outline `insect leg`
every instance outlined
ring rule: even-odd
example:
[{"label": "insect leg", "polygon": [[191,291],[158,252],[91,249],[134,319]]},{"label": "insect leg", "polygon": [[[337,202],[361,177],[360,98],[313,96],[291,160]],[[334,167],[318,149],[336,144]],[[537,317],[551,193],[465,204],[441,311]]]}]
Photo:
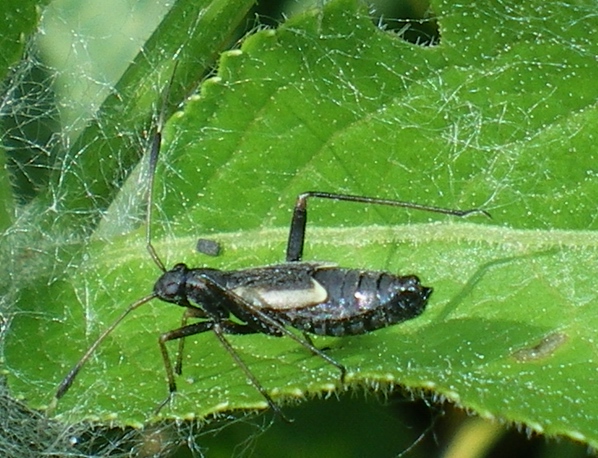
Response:
[{"label": "insect leg", "polygon": [[260,318],[262,320],[268,324],[273,328],[276,329],[301,345],[315,355],[318,356],[328,363],[337,368],[341,373],[340,380],[342,384],[344,384],[347,370],[344,365],[338,362],[329,356],[325,352],[314,346],[310,339],[305,340],[299,337],[287,329],[283,324],[272,318],[260,310],[248,304]]},{"label": "insect leg", "polygon": [[[246,364],[242,360],[228,341],[224,335],[225,333],[232,334],[250,334],[258,332],[248,325],[226,321],[217,322],[213,321],[205,321],[184,326],[163,334],[159,338],[160,347],[168,380],[169,390],[169,396],[157,407],[156,414],[171,399],[173,394],[177,389],[171,362],[166,346],[166,342],[178,339],[182,341],[187,337],[208,331],[213,330],[219,341],[231,356],[235,362],[243,371],[252,384],[266,400],[270,407],[282,418],[288,422],[290,421],[281,411]],[[186,312],[183,319],[185,322],[189,318],[198,316],[192,312],[188,313]]]},{"label": "insect leg", "polygon": [[291,223],[287,247],[286,262],[296,262],[302,259],[307,219],[307,199],[311,197],[323,198],[333,200],[400,207],[451,215],[462,217],[474,213],[481,213],[489,217],[489,213],[480,209],[476,209],[462,210],[423,205],[415,203],[395,200],[374,198],[362,196],[339,194],[315,191],[311,191],[300,194],[297,199],[294,209]]},{"label": "insect leg", "polygon": [[302,334],[305,341],[311,345],[314,345],[311,337],[307,332],[303,332]]},{"label": "insect leg", "polygon": [[[188,307],[185,311],[182,318],[181,325],[179,329],[186,327],[188,322],[189,318],[208,318],[208,317],[204,310],[194,307]],[[179,345],[177,357],[175,364],[174,372],[179,375],[182,373],[182,364],[184,349],[184,345],[185,339],[180,337],[179,341]]]},{"label": "insect leg", "polygon": [[160,407],[166,403],[170,397],[177,389],[171,360],[166,347],[166,342],[173,340],[180,339],[212,330],[214,326],[214,321],[203,321],[193,324],[184,326],[160,335],[159,342],[167,377],[169,390],[169,397]]},{"label": "insect leg", "polygon": [[155,413],[156,414],[171,400],[173,395],[177,390],[177,388],[172,365],[171,360],[166,347],[166,342],[173,340],[179,339],[209,331],[214,327],[214,321],[204,321],[197,323],[187,325],[165,333],[160,336],[158,341],[160,348],[167,377],[169,393],[166,399],[157,406]]},{"label": "insect leg", "polygon": [[224,321],[214,325],[213,329],[215,334],[223,346],[231,356],[235,362],[243,371],[252,384],[266,400],[271,409],[285,421],[289,423],[293,422],[287,417],[286,417],[267,392],[249,368],[243,361],[238,354],[230,344],[224,335],[224,333],[233,334],[243,334],[257,332],[249,326],[228,321]]},{"label": "insect leg", "polygon": [[208,277],[203,277],[202,282],[203,286],[202,297],[195,298],[191,296],[194,301],[199,302],[204,298],[207,290],[210,292],[210,297],[218,298],[220,305],[230,312],[230,313],[246,323],[256,332],[260,332],[265,334],[279,337],[285,335],[292,339],[310,351],[338,369],[341,373],[341,382],[344,383],[346,372],[345,366],[341,364],[316,347],[310,342],[301,338],[286,328],[283,323],[271,317],[259,308],[233,292],[218,284]]}]

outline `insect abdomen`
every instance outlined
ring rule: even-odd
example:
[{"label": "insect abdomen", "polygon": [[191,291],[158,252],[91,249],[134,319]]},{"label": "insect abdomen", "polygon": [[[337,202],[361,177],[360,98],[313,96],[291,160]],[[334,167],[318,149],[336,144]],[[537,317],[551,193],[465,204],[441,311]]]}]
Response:
[{"label": "insect abdomen", "polygon": [[324,302],[308,307],[278,311],[277,318],[289,325],[303,331],[319,335],[341,336],[362,334],[410,319],[414,318],[423,312],[432,289],[421,285],[419,278],[415,276],[397,276],[382,272],[361,271],[350,269],[331,268],[318,270],[311,275],[328,291],[328,299]]}]

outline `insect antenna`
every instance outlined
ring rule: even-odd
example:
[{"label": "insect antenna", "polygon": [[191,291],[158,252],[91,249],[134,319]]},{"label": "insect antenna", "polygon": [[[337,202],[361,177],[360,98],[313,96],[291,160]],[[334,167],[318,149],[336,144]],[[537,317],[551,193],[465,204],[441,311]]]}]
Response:
[{"label": "insect antenna", "polygon": [[150,151],[148,173],[148,194],[146,214],[146,248],[151,257],[154,262],[162,272],[166,272],[165,266],[158,255],[152,243],[151,221],[152,217],[154,179],[161,142],[161,129],[159,124],[155,132]]},{"label": "insect antenna", "polygon": [[[146,247],[152,259],[162,272],[166,272],[166,268],[154,249],[152,242],[151,225],[154,177],[162,139],[162,130],[164,123],[166,108],[166,103],[170,89],[173,83],[177,65],[176,63],[168,85],[164,91],[162,97],[162,107],[155,128],[149,152],[148,181],[148,196],[146,214]],[[64,396],[71,386],[82,368],[98,347],[113,330],[133,311],[148,302],[157,297],[155,292],[136,301],[132,304],[107,328],[102,333],[87,350],[59,385],[54,397],[47,410],[51,410],[56,406],[57,400]]]},{"label": "insect antenna", "polygon": [[154,293],[139,300],[132,304],[107,328],[104,331],[88,349],[63,380],[60,384],[56,392],[55,397],[56,400],[61,398],[69,389],[81,369],[97,348],[104,340],[120,323],[128,314],[142,305],[148,302],[156,297]]},{"label": "insect antenna", "polygon": [[151,226],[153,205],[154,189],[155,174],[162,141],[162,133],[165,117],[167,102],[170,90],[173,83],[178,62],[176,62],[169,82],[162,96],[162,106],[156,123],[155,132],[152,141],[149,154],[148,179],[148,193],[146,213],[146,248],[154,262],[162,272],[167,272],[164,264],[158,255],[152,243],[152,237]]}]

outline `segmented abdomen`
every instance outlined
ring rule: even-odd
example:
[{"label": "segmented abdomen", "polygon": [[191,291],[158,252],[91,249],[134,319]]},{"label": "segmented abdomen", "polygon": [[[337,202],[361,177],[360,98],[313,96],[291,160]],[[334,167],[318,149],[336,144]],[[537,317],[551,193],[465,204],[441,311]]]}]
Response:
[{"label": "segmented abdomen", "polygon": [[341,336],[361,334],[414,318],[423,312],[432,289],[421,285],[419,278],[413,275],[405,276],[397,276],[382,272],[361,271],[352,269],[333,268],[317,270],[312,275],[329,293],[326,301],[315,305],[301,308],[276,311],[276,318],[284,323],[303,331],[319,335]]}]

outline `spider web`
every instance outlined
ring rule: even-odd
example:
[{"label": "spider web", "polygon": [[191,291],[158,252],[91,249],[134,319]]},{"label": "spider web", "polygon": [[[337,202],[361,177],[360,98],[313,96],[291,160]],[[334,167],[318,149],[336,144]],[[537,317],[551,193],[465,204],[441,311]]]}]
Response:
[{"label": "spider web", "polygon": [[[96,136],[126,138],[125,147],[138,159],[147,141],[147,130],[132,127],[123,121],[112,128],[96,113],[108,97],[126,99],[116,82],[168,9],[168,5],[156,6],[143,3],[121,3],[110,9],[104,2],[99,10],[79,11],[55,5],[45,11],[41,32],[29,48],[25,59],[13,70],[3,103],[2,117],[11,121],[4,130],[5,147],[14,153],[11,165],[19,208],[15,217],[22,223],[17,225],[28,248],[10,246],[12,263],[5,278],[11,280],[10,294],[2,298],[7,303],[34,278],[48,278],[57,283],[62,277],[65,265],[72,269],[80,267],[64,247],[79,240],[82,234],[71,234],[53,221],[47,227],[33,220],[27,224],[40,192],[50,187],[43,214],[50,219],[68,191],[63,185],[68,175],[85,184],[89,178],[76,162],[63,161],[60,151],[83,152],[84,142],[75,148],[90,121],[97,124]],[[204,454],[202,426],[193,422],[177,424],[168,423],[144,429],[112,429],[80,423],[71,425],[46,419],[6,396],[6,429],[0,447],[6,447],[6,456],[34,456],[30,450],[32,442],[37,454],[80,456],[128,456],[135,449],[139,456],[167,456],[182,442],[197,456]],[[494,143],[484,143],[483,131],[490,126],[498,128],[516,124],[506,116],[491,116],[484,112],[484,106],[463,104],[448,130],[442,130],[440,135],[450,147],[447,171],[454,175],[469,148],[496,153],[495,159],[488,162],[486,187],[492,191],[489,201],[503,193],[502,205],[508,208],[510,202],[520,198],[531,214],[542,206],[531,195],[514,191],[526,177],[514,173],[517,159],[510,149],[519,145],[517,137]],[[118,232],[126,233],[143,222],[143,193],[138,192],[143,181],[143,170],[125,183],[137,163],[121,153],[121,146],[110,148],[119,166],[94,174],[103,186],[120,189],[129,185],[120,204],[83,186],[91,202],[83,211],[73,210],[70,216],[83,216],[100,223],[96,236],[109,238]],[[184,219],[201,222],[187,225],[169,215],[173,205],[159,196],[156,227],[167,234],[206,233],[212,222],[224,231],[230,214],[210,214],[222,206],[209,202],[196,208]],[[164,179],[158,183],[159,190],[178,202],[182,212],[187,210],[185,186],[195,185],[181,175],[181,186],[175,183],[178,164],[169,161],[167,152],[164,167],[173,179]],[[283,226],[281,212],[274,211],[253,221],[254,208],[238,208],[232,219],[248,217],[249,229],[258,227],[266,221],[267,226]],[[392,158],[388,163],[409,173],[424,173],[434,178],[433,169],[447,165],[440,154],[429,165],[432,170],[422,171],[417,160],[410,164]],[[581,211],[595,204],[579,198],[574,206],[578,211],[579,222],[568,222],[566,227],[595,227],[595,213]],[[451,87],[441,88],[446,83],[438,74],[425,80],[431,90],[440,90],[447,98],[429,106],[432,111],[453,101]],[[451,178],[447,189],[444,180],[430,180],[426,195],[442,194],[461,195],[456,189],[463,183]],[[305,167],[319,183],[335,188],[340,185],[317,164],[309,164]],[[584,193],[583,182],[576,187],[562,190],[560,200],[550,208],[555,211],[565,207],[563,203]],[[596,298],[583,283],[572,293],[579,304],[590,303]],[[249,438],[265,433],[269,426],[241,418],[237,422],[249,426]],[[149,129],[159,110],[159,97],[150,102],[143,125]],[[154,93],[161,94],[170,74],[166,73],[148,83]],[[90,308],[85,318],[91,335],[102,323]],[[85,286],[76,300],[81,304],[92,302],[94,288]],[[337,83],[347,90],[342,96],[351,97],[351,77],[342,74]],[[414,119],[413,128],[433,135],[437,128]],[[535,106],[547,105],[554,93],[550,91],[535,96]],[[532,124],[535,113],[533,106],[524,115],[526,129]],[[33,266],[23,261],[33,252],[42,253]],[[379,147],[389,149],[391,158],[398,147],[389,142]],[[236,455],[245,453],[242,439],[237,439]],[[102,20],[101,13],[109,10],[118,18]],[[584,51],[572,41],[568,47],[574,54]],[[357,182],[360,174],[350,169],[346,176]],[[336,216],[343,222],[351,219],[350,211]],[[94,278],[102,283],[101,288],[109,290],[109,279]],[[497,77],[502,70],[490,69],[485,77]],[[404,109],[415,109],[419,93]],[[275,185],[266,182],[265,189],[276,193]],[[380,172],[379,182],[387,182],[388,175]],[[40,436],[32,437],[41,425],[45,432]],[[119,294],[113,294],[115,304],[123,301]],[[374,221],[377,215],[356,219]],[[47,390],[51,392],[56,387],[48,383]],[[350,189],[353,183],[339,183]],[[240,263],[256,260],[239,258]],[[333,415],[328,423],[338,422]],[[340,96],[333,103],[344,102]],[[207,152],[204,159],[213,160]],[[555,170],[549,164],[545,170]],[[54,43],[48,36],[54,34]],[[396,446],[397,451],[406,446]]]},{"label": "spider web", "polygon": [[[168,2],[120,2],[80,5],[56,1],[44,10],[39,33],[31,40],[24,59],[13,70],[7,87],[3,112],[4,127],[3,140],[8,156],[21,231],[38,231],[36,224],[23,224],[31,208],[44,190],[51,186],[50,201],[45,201],[49,213],[62,205],[61,174],[80,174],[62,155],[64,151],[71,150],[90,123],[99,123],[99,135],[109,135],[108,131],[102,133],[102,118],[95,118],[106,98],[115,93],[119,98],[115,83],[169,8]],[[11,398],[9,392],[2,387],[3,425],[0,446],[4,457],[48,456],[130,456],[133,449],[137,456],[169,456],[184,442],[194,456],[203,456],[204,448],[197,446],[202,437],[220,430],[234,424],[246,425],[244,434],[248,438],[235,447],[235,455],[243,456],[251,452],[258,429],[262,435],[268,425],[236,418],[213,422],[208,434],[192,422],[177,426],[173,424],[157,425],[142,429],[113,429],[81,423],[67,424],[50,419]],[[140,210],[144,197],[144,170],[140,169],[123,185],[132,188],[108,208],[98,199],[88,211],[102,215],[95,236],[107,238],[133,230],[142,220]],[[46,234],[56,237],[58,231],[47,229],[38,234],[41,239],[35,250],[44,254],[45,264],[37,261],[37,276],[47,275],[54,282],[60,279],[61,273],[55,270],[53,260],[61,256],[55,247],[77,238],[65,233],[63,241],[47,240]],[[142,134],[123,124],[117,127],[120,136],[128,138],[127,147],[143,149],[146,140]],[[13,292],[24,287],[13,274]],[[129,168],[122,168],[121,178],[129,175]],[[110,185],[111,177],[98,174]],[[160,83],[156,81],[156,91],[161,91]]]}]

